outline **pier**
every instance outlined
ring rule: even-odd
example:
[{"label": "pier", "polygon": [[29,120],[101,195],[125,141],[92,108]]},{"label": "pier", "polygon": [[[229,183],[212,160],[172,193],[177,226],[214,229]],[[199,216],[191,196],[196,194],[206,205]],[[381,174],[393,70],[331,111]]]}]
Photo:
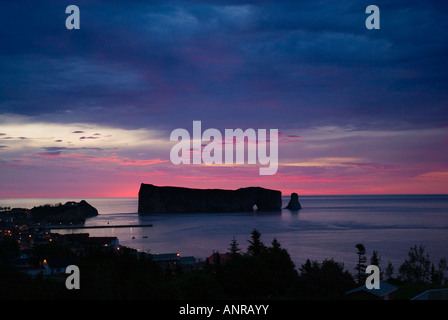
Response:
[{"label": "pier", "polygon": [[59,226],[55,225],[45,226],[40,226],[37,228],[44,229],[91,229],[112,228],[128,228],[133,227],[138,228],[153,227],[153,225],[151,224],[126,224],[124,225],[94,225],[90,226],[76,225],[63,225]]}]

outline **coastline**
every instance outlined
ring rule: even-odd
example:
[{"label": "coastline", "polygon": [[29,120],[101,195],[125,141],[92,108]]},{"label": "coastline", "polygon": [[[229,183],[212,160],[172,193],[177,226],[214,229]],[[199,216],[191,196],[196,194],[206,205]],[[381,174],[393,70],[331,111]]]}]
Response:
[{"label": "coastline", "polygon": [[37,228],[44,229],[56,230],[60,230],[85,229],[94,229],[123,228],[129,228],[136,227],[140,228],[153,227],[153,224],[142,224],[138,225],[134,224],[130,224],[126,225],[96,225],[86,226],[82,225],[66,226],[55,226],[39,227]]},{"label": "coastline", "polygon": [[[426,246],[431,256],[436,258],[448,256],[448,250],[442,243],[448,241],[448,195],[413,195],[321,196],[299,196],[304,208],[298,212],[283,209],[275,213],[258,212],[248,213],[208,213],[154,214],[140,217],[136,211],[138,198],[86,198],[99,212],[98,216],[86,219],[85,225],[74,229],[59,229],[63,233],[80,232],[84,229],[93,236],[116,236],[123,245],[147,252],[179,252],[183,255],[206,258],[213,251],[225,252],[232,237],[235,236],[243,246],[247,244],[247,234],[254,228],[258,228],[269,241],[276,237],[290,253],[298,267],[308,258],[316,260],[332,257],[345,263],[350,269],[354,263],[353,247],[356,242],[364,242],[369,250],[378,249],[385,264],[389,260],[395,264],[402,262],[409,246],[422,244]],[[21,199],[19,203],[27,202],[33,205],[51,202],[63,202],[58,199],[53,201],[45,199],[38,203],[35,199]],[[283,196],[283,208],[287,205],[290,196]],[[154,224],[151,229],[139,227],[146,224]],[[110,224],[109,228],[90,228],[90,226],[104,226]],[[129,227],[113,228],[113,225],[130,225]],[[0,200],[0,205],[8,205]],[[57,230],[55,225],[50,229]],[[18,204],[15,200],[10,204]]]}]

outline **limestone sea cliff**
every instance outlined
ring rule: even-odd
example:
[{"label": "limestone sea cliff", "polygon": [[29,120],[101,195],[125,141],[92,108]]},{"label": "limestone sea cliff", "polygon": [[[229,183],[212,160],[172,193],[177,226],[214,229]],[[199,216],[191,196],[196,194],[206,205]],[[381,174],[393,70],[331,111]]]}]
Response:
[{"label": "limestone sea cliff", "polygon": [[214,189],[199,189],[168,186],[158,186],[142,183],[139,191],[138,210],[138,214],[161,213],[181,213],[196,212],[200,213],[211,212],[248,212],[253,211],[255,204],[258,211],[274,211],[281,210],[282,202],[280,191],[256,187],[241,188],[236,190]]}]

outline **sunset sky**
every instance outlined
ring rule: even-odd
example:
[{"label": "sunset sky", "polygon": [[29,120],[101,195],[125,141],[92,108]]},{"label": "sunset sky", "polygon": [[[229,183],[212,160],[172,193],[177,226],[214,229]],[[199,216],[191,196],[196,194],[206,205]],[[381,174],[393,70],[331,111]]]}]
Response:
[{"label": "sunset sky", "polygon": [[[258,186],[306,195],[331,194],[448,194],[448,4],[444,1],[225,1],[84,1],[68,2],[54,1],[2,1],[0,8],[0,198],[27,197],[94,197],[137,196],[140,183],[203,188],[234,188]],[[259,165],[175,165],[170,162],[171,131],[182,127],[191,133],[194,119],[201,121],[203,129],[279,129],[279,166],[276,175],[260,176]],[[80,30],[67,30],[65,7],[74,3],[80,8]],[[380,9],[380,30],[367,30],[365,7],[375,3]]]}]

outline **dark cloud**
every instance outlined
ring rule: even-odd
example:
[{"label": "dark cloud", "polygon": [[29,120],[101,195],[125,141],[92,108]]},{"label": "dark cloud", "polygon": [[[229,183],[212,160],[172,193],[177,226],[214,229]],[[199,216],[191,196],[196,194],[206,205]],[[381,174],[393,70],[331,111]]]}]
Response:
[{"label": "dark cloud", "polygon": [[39,153],[37,155],[45,157],[53,157],[60,156],[62,152],[60,151],[53,151],[49,152]]},{"label": "dark cloud", "polygon": [[77,148],[59,147],[44,147],[43,149],[47,152],[60,152],[64,151],[83,150],[88,150],[101,151],[105,150],[102,148],[98,148],[92,147],[94,148],[86,147]]},{"label": "dark cloud", "polygon": [[0,33],[5,46],[0,47],[0,113],[17,113],[59,122],[92,122],[127,128],[169,128],[184,127],[194,120],[202,120],[210,127],[300,128],[321,125],[333,125],[383,128],[445,125],[448,118],[447,74],[448,22],[445,18],[448,4],[437,1],[377,1],[381,11],[381,29],[369,31],[364,26],[366,1],[316,1],[112,1],[107,3],[78,1],[81,12],[81,30],[65,30],[65,4],[59,1],[2,3],[0,13]]},{"label": "dark cloud", "polygon": [[44,149],[48,152],[59,152],[63,150],[65,150],[68,148],[64,147],[45,147]]}]

